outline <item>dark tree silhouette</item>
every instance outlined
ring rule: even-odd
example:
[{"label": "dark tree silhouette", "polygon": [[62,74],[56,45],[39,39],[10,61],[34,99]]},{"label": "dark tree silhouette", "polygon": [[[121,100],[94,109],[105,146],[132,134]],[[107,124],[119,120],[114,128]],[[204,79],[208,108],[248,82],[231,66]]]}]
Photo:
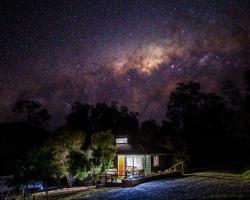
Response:
[{"label": "dark tree silhouette", "polygon": [[244,75],[245,83],[247,88],[247,92],[250,93],[250,70],[247,70]]},{"label": "dark tree silhouette", "polygon": [[13,122],[11,123],[0,124],[0,158],[1,162],[0,169],[0,173],[7,174],[11,173],[13,167],[15,167],[17,160],[24,159],[25,155],[34,148],[39,147],[51,134],[50,132],[40,127],[32,126],[26,123],[20,122]]},{"label": "dark tree silhouette", "polygon": [[140,130],[140,137],[144,140],[148,142],[156,143],[160,141],[157,140],[159,140],[161,128],[160,128],[155,120],[151,119],[152,120],[147,120],[143,122],[142,123]]},{"label": "dark tree silhouette", "polygon": [[[166,127],[170,130],[177,136],[179,136],[187,142],[189,153],[192,157],[192,162],[206,165],[212,164],[214,165],[224,163],[236,162],[246,160],[246,154],[249,150],[248,143],[249,143],[250,117],[250,110],[249,97],[248,92],[244,100],[239,89],[230,81],[225,81],[221,90],[221,96],[214,93],[205,93],[200,90],[199,84],[195,82],[179,83],[176,88],[170,95],[167,112],[167,122],[164,123]],[[250,74],[248,71],[245,76],[247,86],[250,82]]]},{"label": "dark tree silhouette", "polygon": [[0,159],[2,163],[0,167],[2,173],[7,173],[11,172],[16,164],[17,160],[24,159],[25,155],[34,148],[39,146],[49,137],[50,133],[49,131],[45,129],[47,127],[50,117],[47,110],[43,108],[40,103],[35,101],[24,100],[16,102],[13,108],[13,112],[16,112],[20,118],[19,122],[15,122],[7,123],[0,124]]},{"label": "dark tree silhouette", "polygon": [[238,126],[239,131],[238,132],[238,136],[244,140],[245,140],[246,144],[250,142],[250,70],[249,70],[245,72],[244,77],[246,86],[246,90],[245,92],[246,94],[238,114],[238,122],[239,128]]},{"label": "dark tree silhouette", "polygon": [[14,170],[12,172],[14,176],[10,181],[9,185],[15,186],[26,185],[27,188],[26,188],[24,197],[27,198],[30,196],[28,188],[28,183],[32,181],[42,181],[45,187],[46,193],[46,199],[50,199],[48,197],[48,193],[47,186],[48,182],[54,182],[58,181],[55,175],[57,175],[56,174],[58,170],[55,166],[53,166],[51,162],[51,158],[50,154],[44,152],[35,148],[32,151],[28,152],[24,159],[20,160],[15,166]]},{"label": "dark tree silhouette", "polygon": [[[192,156],[194,161],[198,160],[202,162],[212,158],[216,160],[221,154],[217,152],[224,152],[221,147],[221,143],[225,137],[226,132],[225,127],[225,121],[229,121],[225,118],[227,111],[225,102],[222,97],[212,93],[208,94],[204,93],[200,90],[200,86],[199,83],[191,81],[187,83],[179,83],[176,88],[176,90],[171,93],[167,112],[168,122],[173,129],[176,134],[181,136],[186,141],[188,146],[189,152]],[[225,146],[227,144],[224,142]],[[211,145],[213,146],[211,149]]]},{"label": "dark tree silhouette", "polygon": [[39,102],[35,101],[26,100],[22,100],[16,102],[13,108],[13,112],[18,113],[22,122],[25,122],[31,125],[36,126],[43,127],[47,127],[48,125],[48,123],[51,117],[46,109],[42,108],[42,106]]},{"label": "dark tree silhouette", "polygon": [[187,128],[189,127],[193,127],[196,123],[196,119],[198,119],[200,108],[201,107],[204,100],[204,94],[200,92],[200,84],[196,82],[191,81],[187,83],[178,83],[178,84],[175,91],[171,92],[168,105],[167,106],[167,117],[171,122],[172,125],[177,132],[183,132],[182,130]]},{"label": "dark tree silhouette", "polygon": [[132,134],[137,132],[139,124],[137,118],[137,113],[130,112],[126,107],[121,107],[120,110],[117,106],[117,103],[113,102],[110,106],[104,103],[99,103],[94,106],[87,104],[82,104],[78,102],[72,106],[72,112],[67,115],[66,118],[67,126],[82,130],[87,134],[87,142],[89,143],[90,135],[95,132],[111,130],[113,134]]},{"label": "dark tree silhouette", "polygon": [[221,95],[225,100],[228,107],[233,110],[238,110],[242,103],[243,98],[242,93],[242,92],[236,84],[231,80],[227,79],[228,80],[224,80],[221,82],[220,93]]},{"label": "dark tree silhouette", "polygon": [[93,126],[91,117],[92,113],[93,107],[92,105],[84,104],[84,105],[79,102],[77,102],[72,106],[71,111],[71,113],[70,113],[66,116],[67,126],[82,130],[87,134],[89,134],[93,132]]}]

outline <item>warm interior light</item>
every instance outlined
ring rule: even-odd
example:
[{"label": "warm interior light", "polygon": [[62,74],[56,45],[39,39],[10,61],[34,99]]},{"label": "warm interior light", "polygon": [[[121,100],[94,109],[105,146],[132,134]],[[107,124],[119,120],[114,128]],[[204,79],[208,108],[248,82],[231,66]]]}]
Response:
[{"label": "warm interior light", "polygon": [[118,174],[121,176],[125,175],[125,156],[121,155],[118,155]]},{"label": "warm interior light", "polygon": [[128,139],[125,137],[121,138],[116,138],[116,144],[127,144],[128,143]]}]

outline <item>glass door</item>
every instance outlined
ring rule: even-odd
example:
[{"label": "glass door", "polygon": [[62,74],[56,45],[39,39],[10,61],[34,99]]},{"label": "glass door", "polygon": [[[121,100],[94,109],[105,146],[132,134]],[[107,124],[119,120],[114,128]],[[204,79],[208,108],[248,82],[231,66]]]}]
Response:
[{"label": "glass door", "polygon": [[128,176],[142,175],[144,172],[144,157],[140,155],[129,155],[127,156],[126,157],[126,171],[128,174]]}]

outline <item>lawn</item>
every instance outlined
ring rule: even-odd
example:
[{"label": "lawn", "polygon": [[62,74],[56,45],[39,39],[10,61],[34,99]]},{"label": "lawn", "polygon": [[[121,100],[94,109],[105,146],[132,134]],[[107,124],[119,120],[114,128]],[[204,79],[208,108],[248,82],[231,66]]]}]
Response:
[{"label": "lawn", "polygon": [[59,196],[52,198],[50,196],[50,199],[68,200],[73,200],[80,199],[87,198],[87,197],[95,195],[99,193],[104,193],[111,190],[113,190],[116,188],[94,188],[96,189],[92,189],[83,191],[73,194],[69,194],[69,193],[64,195],[60,195],[63,197],[60,197]]},{"label": "lawn", "polygon": [[243,179],[241,175],[225,173],[196,173],[191,175],[187,175],[181,178],[164,179],[145,183],[139,185],[135,187],[129,188],[125,188],[115,189],[98,193],[93,195],[87,196],[79,194],[75,196],[68,198],[63,198],[65,199],[84,200],[82,199],[93,200],[103,199],[110,200],[117,200],[115,199],[130,200],[134,199],[143,200],[149,199],[166,200],[170,200],[189,199],[187,200],[196,199],[250,199],[250,181]]}]

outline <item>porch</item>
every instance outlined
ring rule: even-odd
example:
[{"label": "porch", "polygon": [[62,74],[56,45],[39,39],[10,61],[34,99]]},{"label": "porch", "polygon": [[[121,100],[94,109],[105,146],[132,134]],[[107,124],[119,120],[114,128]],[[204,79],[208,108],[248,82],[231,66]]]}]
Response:
[{"label": "porch", "polygon": [[[105,185],[108,186],[114,186],[131,187],[145,182],[164,178],[180,176],[184,174],[184,161],[181,162],[161,172],[155,173],[148,175],[143,174],[145,173],[140,174],[140,170],[130,171],[117,171],[117,168],[111,169],[106,172],[101,176],[103,181],[105,181]],[[122,174],[125,173],[125,176],[118,174]]]},{"label": "porch", "polygon": [[147,175],[151,174],[151,162],[150,155],[117,155],[117,173],[119,177],[127,178],[138,177]]}]

